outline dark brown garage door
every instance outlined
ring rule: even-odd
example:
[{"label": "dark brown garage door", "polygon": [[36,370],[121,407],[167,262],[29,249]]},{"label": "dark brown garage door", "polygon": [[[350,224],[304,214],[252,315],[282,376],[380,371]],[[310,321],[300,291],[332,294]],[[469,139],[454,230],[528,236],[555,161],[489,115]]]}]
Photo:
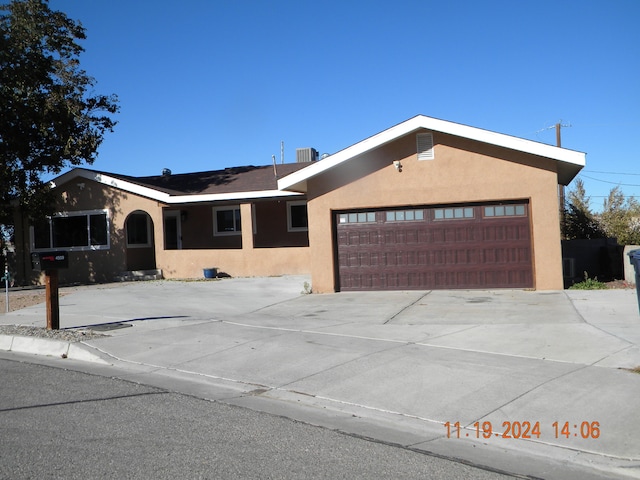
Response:
[{"label": "dark brown garage door", "polygon": [[336,214],[336,223],[339,276],[339,290],[462,289],[495,288],[533,288],[532,254],[528,203],[523,202],[504,205],[471,205],[342,212]]}]

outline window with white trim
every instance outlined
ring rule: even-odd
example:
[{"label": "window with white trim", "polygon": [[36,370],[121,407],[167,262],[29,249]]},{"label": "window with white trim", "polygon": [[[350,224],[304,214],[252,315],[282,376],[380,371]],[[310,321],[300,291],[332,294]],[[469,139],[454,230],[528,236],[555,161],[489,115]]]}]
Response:
[{"label": "window with white trim", "polygon": [[31,227],[31,240],[32,250],[61,249],[72,251],[95,250],[105,250],[110,248],[109,217],[108,210],[96,210],[92,211],[66,212],[57,214]]},{"label": "window with white trim", "polygon": [[214,207],[213,212],[214,234],[215,236],[236,235],[241,235],[241,224],[240,205],[231,205],[233,206]]},{"label": "window with white trim", "polygon": [[308,224],[307,201],[289,201],[287,204],[287,227],[289,232],[302,231],[308,231]]}]

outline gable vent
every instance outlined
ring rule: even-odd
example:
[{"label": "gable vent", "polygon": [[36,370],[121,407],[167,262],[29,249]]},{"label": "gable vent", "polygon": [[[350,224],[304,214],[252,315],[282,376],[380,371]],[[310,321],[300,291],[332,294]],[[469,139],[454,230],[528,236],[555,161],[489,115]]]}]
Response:
[{"label": "gable vent", "polygon": [[420,133],[416,135],[418,160],[430,160],[434,159],[433,141],[433,137],[432,133]]}]

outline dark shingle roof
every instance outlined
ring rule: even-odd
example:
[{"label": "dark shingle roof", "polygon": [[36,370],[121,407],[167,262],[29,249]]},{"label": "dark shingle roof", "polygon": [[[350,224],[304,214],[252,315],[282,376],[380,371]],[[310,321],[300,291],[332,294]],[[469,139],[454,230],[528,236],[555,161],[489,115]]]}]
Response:
[{"label": "dark shingle roof", "polygon": [[287,164],[276,164],[277,178],[274,174],[274,165],[232,167],[219,170],[191,173],[136,177],[105,172],[101,172],[111,177],[173,195],[225,194],[226,193],[277,190],[277,180],[314,163],[313,161]]}]

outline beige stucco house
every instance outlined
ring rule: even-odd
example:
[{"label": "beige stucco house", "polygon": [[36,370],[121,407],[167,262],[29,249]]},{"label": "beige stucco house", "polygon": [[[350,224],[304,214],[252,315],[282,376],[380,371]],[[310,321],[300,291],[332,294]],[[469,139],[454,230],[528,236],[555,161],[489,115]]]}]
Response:
[{"label": "beige stucco house", "polygon": [[[60,272],[60,282],[108,282],[123,271],[160,269],[165,278],[202,278],[204,268],[215,267],[219,272],[233,276],[256,276],[310,273],[314,292],[359,290],[462,288],[510,288],[563,289],[559,218],[558,185],[567,185],[585,164],[586,154],[419,115],[318,161],[253,167],[236,167],[217,171],[146,177],[133,177],[78,168],[55,179],[59,213],[41,225],[20,227],[24,251],[68,250],[71,268]],[[28,274],[27,255],[22,269]]]}]

